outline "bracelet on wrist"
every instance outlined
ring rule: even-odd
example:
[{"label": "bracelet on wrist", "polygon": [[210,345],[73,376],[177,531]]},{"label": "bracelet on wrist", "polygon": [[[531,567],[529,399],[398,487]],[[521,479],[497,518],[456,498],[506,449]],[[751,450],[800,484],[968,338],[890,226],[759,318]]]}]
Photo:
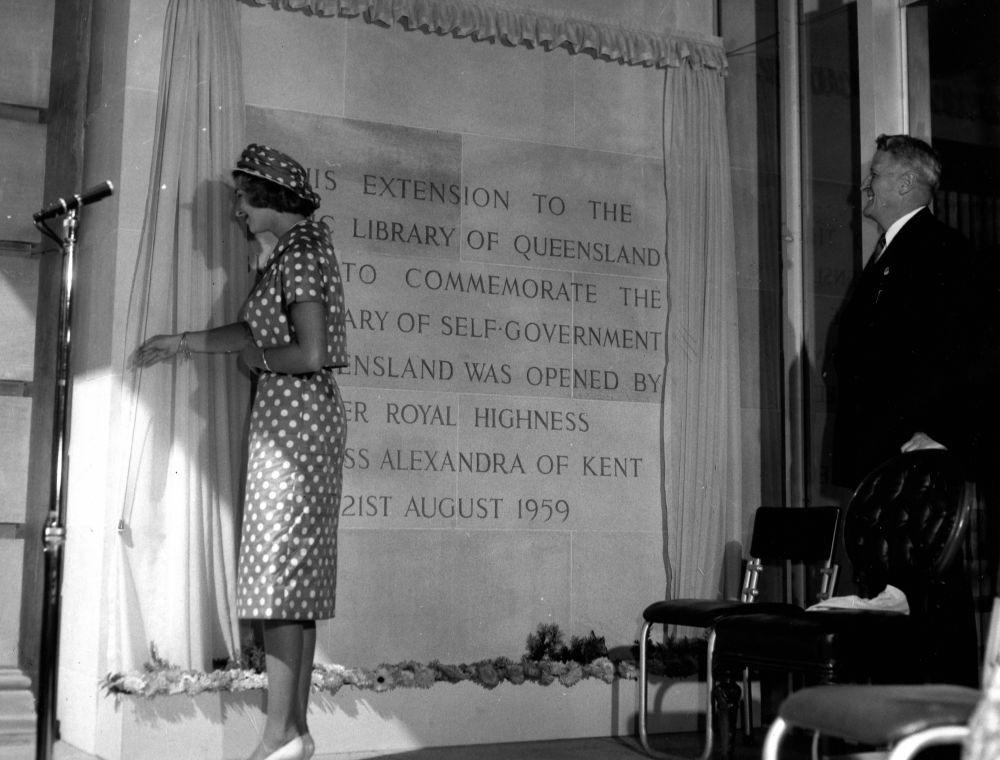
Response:
[{"label": "bracelet on wrist", "polygon": [[261,348],[261,360],[264,367],[268,372],[273,372],[272,368],[269,366],[266,355],[266,350]]},{"label": "bracelet on wrist", "polygon": [[177,353],[182,355],[186,359],[190,358],[191,351],[187,343],[188,334],[187,332],[183,332],[179,341]]}]

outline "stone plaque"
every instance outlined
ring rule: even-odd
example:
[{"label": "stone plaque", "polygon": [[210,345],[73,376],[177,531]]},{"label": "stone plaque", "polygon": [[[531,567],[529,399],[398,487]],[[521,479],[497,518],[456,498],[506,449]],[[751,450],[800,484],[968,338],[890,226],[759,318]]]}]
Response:
[{"label": "stone plaque", "polygon": [[[578,615],[612,644],[631,642],[650,589],[626,590],[632,571],[621,546],[635,540],[642,556],[656,556],[662,546],[660,422],[667,308],[663,173],[660,160],[263,109],[248,110],[248,138],[286,151],[306,165],[324,202],[318,214],[330,225],[345,282],[350,363],[338,377],[348,404],[349,436],[343,501],[338,619],[329,626],[329,647],[337,659],[359,663],[417,658],[519,656],[525,635],[547,616],[572,631]],[[601,610],[621,609],[602,597],[636,593],[634,617],[602,619]],[[603,580],[585,589],[574,583],[574,568],[582,561]],[[431,584],[406,572],[429,563],[440,569]],[[371,557],[377,545],[394,547],[388,555]],[[396,615],[405,610],[407,621],[395,634]]]}]

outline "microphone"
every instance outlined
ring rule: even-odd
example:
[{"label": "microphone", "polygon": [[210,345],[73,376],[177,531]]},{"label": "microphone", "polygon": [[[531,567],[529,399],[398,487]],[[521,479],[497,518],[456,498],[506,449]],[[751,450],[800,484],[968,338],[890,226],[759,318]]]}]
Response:
[{"label": "microphone", "polygon": [[72,210],[100,200],[112,194],[114,190],[113,184],[109,181],[105,181],[85,190],[81,193],[73,196],[68,200],[61,198],[33,215],[33,220],[37,222],[67,213]]}]

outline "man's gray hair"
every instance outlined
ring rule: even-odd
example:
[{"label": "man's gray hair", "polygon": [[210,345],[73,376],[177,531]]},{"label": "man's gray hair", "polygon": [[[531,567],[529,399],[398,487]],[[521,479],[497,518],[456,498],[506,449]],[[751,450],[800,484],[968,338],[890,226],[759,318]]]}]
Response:
[{"label": "man's gray hair", "polygon": [[889,135],[881,134],[876,139],[876,149],[890,154],[896,162],[915,172],[920,180],[930,187],[932,191],[937,189],[940,182],[941,168],[941,162],[937,154],[931,146],[922,140],[906,135]]}]

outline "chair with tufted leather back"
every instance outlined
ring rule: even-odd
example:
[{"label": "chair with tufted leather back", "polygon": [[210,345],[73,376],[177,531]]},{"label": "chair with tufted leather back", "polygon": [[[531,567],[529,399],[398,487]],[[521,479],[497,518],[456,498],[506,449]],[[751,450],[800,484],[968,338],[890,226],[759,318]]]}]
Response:
[{"label": "chair with tufted leather back", "polygon": [[956,457],[945,450],[927,450],[898,455],[873,471],[854,492],[846,513],[843,537],[860,598],[872,599],[889,584],[905,592],[910,614],[867,608],[814,610],[792,615],[755,614],[723,619],[715,627],[716,698],[728,707],[719,717],[729,725],[727,749],[732,749],[732,725],[740,698],[735,676],[746,668],[787,672],[796,685],[840,683],[937,683],[974,685],[977,677],[978,657],[971,591],[965,576],[960,550],[974,494]]}]

